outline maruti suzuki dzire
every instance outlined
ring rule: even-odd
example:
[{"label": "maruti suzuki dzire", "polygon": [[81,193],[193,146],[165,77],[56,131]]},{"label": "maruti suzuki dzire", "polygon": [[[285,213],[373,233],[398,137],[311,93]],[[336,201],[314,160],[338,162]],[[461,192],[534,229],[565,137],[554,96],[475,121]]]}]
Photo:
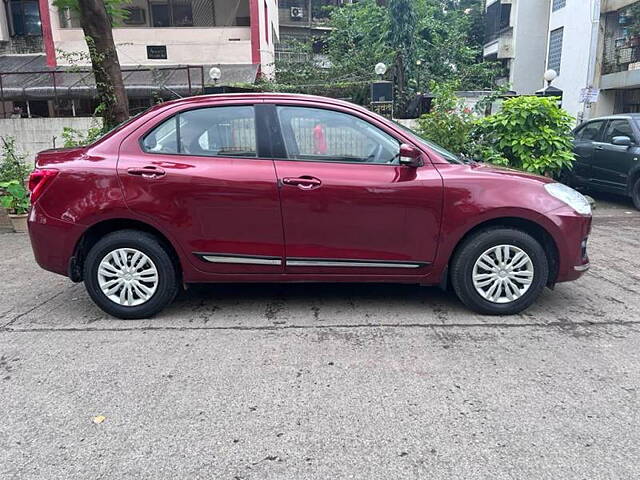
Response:
[{"label": "maruti suzuki dzire", "polygon": [[591,226],[590,204],[580,193],[551,179],[463,160],[405,128],[352,103],[314,96],[264,93],[200,96],[160,104],[117,128],[87,147],[49,150],[39,153],[30,180],[32,206],[29,216],[29,232],[36,260],[42,268],[84,283],[91,299],[108,314],[125,319],[150,317],[165,308],[187,284],[209,282],[386,282],[434,285],[452,289],[466,306],[483,314],[514,314],[532,305],[546,286],[577,279],[588,269],[587,240]]}]

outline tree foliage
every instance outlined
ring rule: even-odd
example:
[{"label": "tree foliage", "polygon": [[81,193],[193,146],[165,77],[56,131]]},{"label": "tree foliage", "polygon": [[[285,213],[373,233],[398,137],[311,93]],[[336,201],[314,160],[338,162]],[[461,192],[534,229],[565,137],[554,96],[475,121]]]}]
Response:
[{"label": "tree foliage", "polygon": [[325,52],[329,65],[320,66],[314,59],[308,46],[307,62],[297,62],[297,66],[286,62],[276,62],[277,83],[316,83],[338,81],[369,81],[375,78],[373,66],[381,61],[391,67],[387,78],[393,76],[402,89],[409,93],[427,90],[430,81],[441,83],[455,81],[461,89],[493,88],[493,79],[499,74],[496,64],[482,61],[482,49],[484,41],[483,17],[484,13],[482,0],[389,0],[382,5],[375,0],[362,0],[336,8],[331,11],[329,25],[332,29],[325,40]]}]

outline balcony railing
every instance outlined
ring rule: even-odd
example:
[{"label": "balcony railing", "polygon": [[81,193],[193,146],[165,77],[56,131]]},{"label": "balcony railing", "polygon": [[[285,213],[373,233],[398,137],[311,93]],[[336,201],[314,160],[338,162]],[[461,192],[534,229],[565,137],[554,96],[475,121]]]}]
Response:
[{"label": "balcony railing", "polygon": [[603,74],[608,74],[632,70],[640,69],[640,36],[637,34],[639,19],[632,18],[625,14],[625,9],[607,14],[605,25],[606,24],[603,57]]}]

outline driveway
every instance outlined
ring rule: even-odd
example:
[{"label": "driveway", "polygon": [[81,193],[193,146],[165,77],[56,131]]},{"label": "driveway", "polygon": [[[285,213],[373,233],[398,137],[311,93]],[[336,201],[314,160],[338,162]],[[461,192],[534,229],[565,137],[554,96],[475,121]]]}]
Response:
[{"label": "driveway", "polygon": [[545,292],[539,302],[521,315],[500,318],[476,315],[464,309],[452,295],[433,288],[391,285],[236,285],[194,287],[154,320],[126,321],[109,318],[94,306],[81,286],[37,268],[26,235],[0,234],[0,479],[89,478],[327,479],[331,478],[574,479],[640,478],[640,215],[624,199],[599,199],[590,246],[592,269],[583,279]]}]

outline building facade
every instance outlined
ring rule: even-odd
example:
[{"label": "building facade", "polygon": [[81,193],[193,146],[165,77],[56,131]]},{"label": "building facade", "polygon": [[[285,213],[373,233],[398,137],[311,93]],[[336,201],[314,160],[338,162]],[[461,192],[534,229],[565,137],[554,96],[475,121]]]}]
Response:
[{"label": "building facade", "polygon": [[[124,19],[112,29],[125,83],[130,99],[140,99],[141,106],[151,101],[152,96],[171,97],[171,92],[177,95],[192,94],[211,82],[208,72],[212,65],[219,67],[222,74],[217,84],[252,83],[260,75],[271,76],[274,71],[274,49],[279,40],[279,20],[277,0],[130,0],[122,5],[127,13]],[[87,85],[87,76],[69,72],[69,67],[80,68],[90,66],[87,46],[76,13],[53,6],[52,0],[4,0],[0,12],[0,99],[7,117],[7,102],[17,103],[24,116],[26,101],[30,115],[36,109],[38,117],[47,115],[41,102],[49,102],[48,113],[52,113],[51,97],[53,96],[55,113],[68,109],[72,113],[85,110],[82,103],[89,103],[96,86]]]},{"label": "building facade", "polygon": [[507,75],[498,82],[508,84],[512,90],[519,94],[532,94],[544,86],[543,76],[545,69],[545,63],[549,17],[550,0],[488,0],[486,4],[486,26],[485,33],[486,41],[483,54],[486,61],[496,61],[501,63]]},{"label": "building facade", "polygon": [[[487,0],[487,42],[484,49],[484,59],[501,61],[507,74],[502,81],[518,94],[532,94],[544,87],[543,74],[548,69],[554,69],[558,74],[552,85],[562,91],[562,106],[580,122],[591,117],[619,113],[640,112],[640,0]],[[594,93],[591,97],[585,96],[586,91]]]}]

